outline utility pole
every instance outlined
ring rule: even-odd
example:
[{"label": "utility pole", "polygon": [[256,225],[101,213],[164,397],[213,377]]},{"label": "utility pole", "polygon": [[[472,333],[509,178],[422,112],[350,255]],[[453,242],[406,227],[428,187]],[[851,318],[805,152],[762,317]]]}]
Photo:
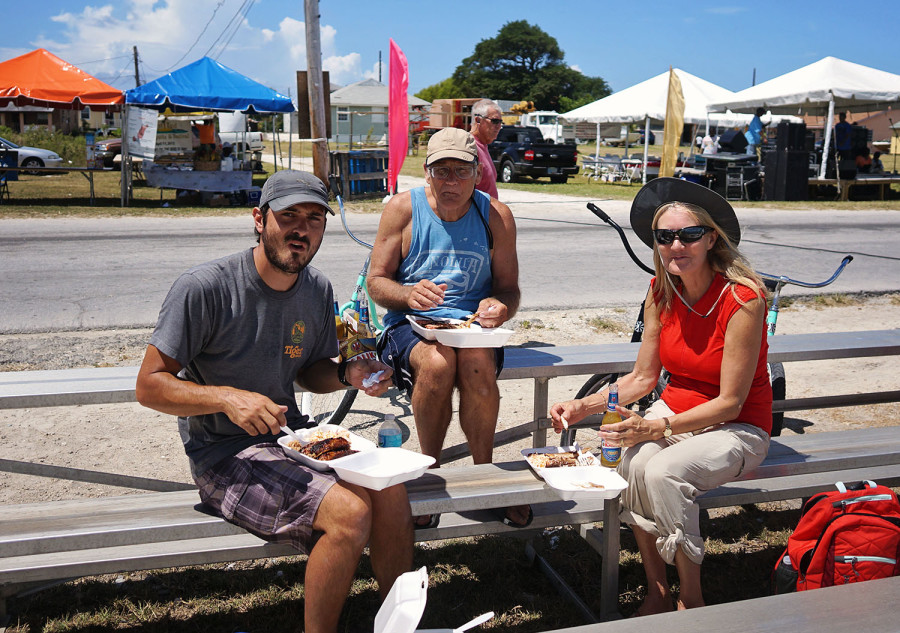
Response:
[{"label": "utility pole", "polygon": [[326,141],[326,127],[321,59],[319,12],[319,0],[305,0],[305,17],[308,89],[309,97],[310,123],[312,142],[313,172],[318,177],[328,186],[328,159]]},{"label": "utility pole", "polygon": [[139,74],[138,54],[137,47],[133,46],[134,71],[135,79],[135,86],[138,87],[141,85]]}]

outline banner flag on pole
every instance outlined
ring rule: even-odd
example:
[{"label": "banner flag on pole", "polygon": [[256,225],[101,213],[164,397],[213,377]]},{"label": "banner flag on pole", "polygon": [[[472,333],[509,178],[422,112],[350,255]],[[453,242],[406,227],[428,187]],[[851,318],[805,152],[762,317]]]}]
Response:
[{"label": "banner flag on pole", "polygon": [[685,104],[680,80],[670,65],[670,70],[662,155],[659,173],[659,177],[670,177],[674,176],[677,160],[679,143],[684,123],[684,110]]},{"label": "banner flag on pole", "polygon": [[389,139],[388,194],[394,194],[397,189],[397,179],[408,151],[409,118],[408,99],[408,86],[409,82],[408,65],[406,57],[395,41],[391,37],[390,42],[389,88]]}]

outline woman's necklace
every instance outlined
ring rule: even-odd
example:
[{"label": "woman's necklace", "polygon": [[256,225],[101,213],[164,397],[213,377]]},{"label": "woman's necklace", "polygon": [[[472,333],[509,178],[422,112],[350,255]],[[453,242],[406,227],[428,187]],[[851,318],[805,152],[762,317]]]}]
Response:
[{"label": "woman's necklace", "polygon": [[688,310],[692,312],[701,318],[707,318],[711,314],[726,291],[730,286],[730,284],[726,283],[716,300],[706,314],[701,314],[692,308],[678,291],[676,286],[668,272],[665,271],[673,290],[678,297]]}]

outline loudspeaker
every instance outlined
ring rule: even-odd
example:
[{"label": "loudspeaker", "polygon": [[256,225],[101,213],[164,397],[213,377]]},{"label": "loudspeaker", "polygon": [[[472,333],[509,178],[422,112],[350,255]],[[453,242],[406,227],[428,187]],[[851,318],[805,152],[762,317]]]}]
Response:
[{"label": "loudspeaker", "polygon": [[747,140],[742,131],[736,130],[728,130],[721,135],[718,142],[721,149],[735,153],[743,153],[748,144]]},{"label": "loudspeaker", "polygon": [[769,152],[765,157],[765,194],[767,200],[779,200],[783,201],[796,200],[806,200],[808,196],[808,186],[809,154],[804,150]]},{"label": "loudspeaker", "polygon": [[776,146],[776,150],[780,151],[787,150],[804,150],[806,143],[806,127],[805,123],[791,123],[787,121],[782,121],[777,125]]}]

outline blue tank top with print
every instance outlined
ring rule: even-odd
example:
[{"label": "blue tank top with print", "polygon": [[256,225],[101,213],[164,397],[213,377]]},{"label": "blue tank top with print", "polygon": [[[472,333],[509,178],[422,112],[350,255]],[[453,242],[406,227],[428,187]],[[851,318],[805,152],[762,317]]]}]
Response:
[{"label": "blue tank top with print", "polygon": [[401,262],[395,280],[404,285],[413,285],[422,279],[428,279],[437,284],[446,283],[444,303],[437,308],[426,311],[388,311],[383,322],[386,328],[404,319],[406,314],[418,314],[431,317],[465,318],[474,312],[483,298],[490,296],[492,281],[488,227],[490,208],[490,197],[478,190],[473,192],[473,202],[464,216],[457,221],[449,222],[441,220],[429,205],[424,188],[411,189],[412,213],[412,234],[409,253]]}]

